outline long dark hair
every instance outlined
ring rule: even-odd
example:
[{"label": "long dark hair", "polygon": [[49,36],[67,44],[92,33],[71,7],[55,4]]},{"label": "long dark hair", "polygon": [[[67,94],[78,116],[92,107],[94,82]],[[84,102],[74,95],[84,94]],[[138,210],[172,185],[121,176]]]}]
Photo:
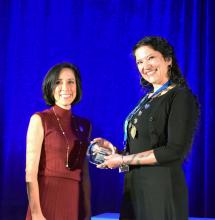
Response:
[{"label": "long dark hair", "polygon": [[[187,88],[187,84],[182,74],[177,62],[173,47],[171,46],[167,40],[161,37],[157,36],[146,36],[137,43],[133,48],[133,54],[135,58],[135,53],[137,49],[143,46],[148,46],[157,51],[161,53],[165,60],[171,58],[172,60],[172,64],[169,68],[168,75],[169,73],[169,79],[174,83],[181,86],[186,86]],[[152,85],[142,78],[141,79],[141,85],[144,87],[152,87]]]}]

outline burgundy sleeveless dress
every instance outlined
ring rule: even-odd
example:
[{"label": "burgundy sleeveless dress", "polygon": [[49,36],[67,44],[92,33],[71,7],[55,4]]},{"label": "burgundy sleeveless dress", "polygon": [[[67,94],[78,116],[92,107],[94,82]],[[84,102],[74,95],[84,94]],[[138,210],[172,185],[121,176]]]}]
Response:
[{"label": "burgundy sleeveless dress", "polygon": [[[79,220],[79,206],[81,175],[84,161],[88,144],[89,135],[91,126],[88,120],[72,115],[71,111],[63,109],[54,105],[54,109],[68,140],[70,147],[69,162],[71,170],[65,167],[66,160],[67,144],[54,113],[53,108],[37,113],[41,118],[44,130],[44,138],[41,153],[38,174],[40,201],[42,212],[44,216],[47,220]],[[28,208],[26,220],[31,220],[30,208]]]}]

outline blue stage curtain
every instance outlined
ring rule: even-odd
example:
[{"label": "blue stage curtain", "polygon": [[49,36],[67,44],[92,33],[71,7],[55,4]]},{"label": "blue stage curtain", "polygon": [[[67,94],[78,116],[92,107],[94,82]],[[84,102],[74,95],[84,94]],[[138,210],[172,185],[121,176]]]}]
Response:
[{"label": "blue stage curtain", "polygon": [[[51,66],[59,62],[68,61],[77,64],[81,71],[83,83],[83,101],[74,108],[74,112],[90,119],[93,125],[93,137],[102,136],[111,140],[122,149],[123,127],[123,121],[142,95],[142,91],[139,82],[140,77],[131,54],[132,46],[139,40],[147,35],[159,35],[168,39],[175,48],[179,64],[191,88],[198,98],[201,106],[201,115],[192,150],[184,165],[186,175],[189,188],[190,210],[190,216],[215,217],[214,201],[215,195],[215,165],[214,161],[215,155],[214,139],[215,121],[214,113],[215,101],[215,72],[213,67],[215,46],[215,6],[213,0],[85,0],[0,0],[0,91],[1,95],[0,122],[0,162],[1,166],[0,187],[0,219],[23,219],[27,208],[27,199],[25,185],[25,137],[30,116],[35,112],[46,108],[42,98],[41,85],[44,75]],[[122,193],[123,177],[118,171],[98,170],[90,165],[90,170],[92,181],[92,208],[93,214],[105,212],[118,212]]]}]

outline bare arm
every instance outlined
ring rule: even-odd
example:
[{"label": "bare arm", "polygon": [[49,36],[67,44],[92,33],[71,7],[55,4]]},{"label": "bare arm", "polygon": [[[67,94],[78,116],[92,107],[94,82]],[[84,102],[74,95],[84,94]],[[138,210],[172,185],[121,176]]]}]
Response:
[{"label": "bare arm", "polygon": [[34,220],[45,220],[45,218],[42,213],[40,203],[39,194],[38,177],[37,179],[38,172],[38,168],[39,164],[42,145],[43,140],[44,136],[43,128],[40,116],[35,114],[31,117],[27,133],[27,138],[26,159],[26,180],[28,197],[32,218]]},{"label": "bare arm", "polygon": [[129,165],[152,165],[157,163],[157,161],[155,157],[154,152],[153,150],[149,150],[147,151],[135,154],[124,156],[122,156],[122,163]]},{"label": "bare arm", "polygon": [[105,157],[105,159],[106,159],[104,163],[97,166],[98,168],[102,168],[106,167],[111,168],[116,168],[122,165],[152,165],[157,163],[153,150],[147,150],[149,151],[141,152],[136,154],[126,155],[125,156],[118,154],[113,154],[109,156]]}]

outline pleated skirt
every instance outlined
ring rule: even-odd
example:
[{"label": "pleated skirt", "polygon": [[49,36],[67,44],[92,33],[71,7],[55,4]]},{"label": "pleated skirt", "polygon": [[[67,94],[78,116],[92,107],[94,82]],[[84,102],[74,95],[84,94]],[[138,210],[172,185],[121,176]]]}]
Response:
[{"label": "pleated skirt", "polygon": [[[38,178],[39,186],[40,201],[42,212],[46,220],[78,220],[79,210],[79,190],[80,192],[79,182],[75,180],[67,178],[55,177],[46,176],[42,176]],[[32,220],[31,215],[30,208],[28,207],[27,215],[26,216],[26,220]]]}]

